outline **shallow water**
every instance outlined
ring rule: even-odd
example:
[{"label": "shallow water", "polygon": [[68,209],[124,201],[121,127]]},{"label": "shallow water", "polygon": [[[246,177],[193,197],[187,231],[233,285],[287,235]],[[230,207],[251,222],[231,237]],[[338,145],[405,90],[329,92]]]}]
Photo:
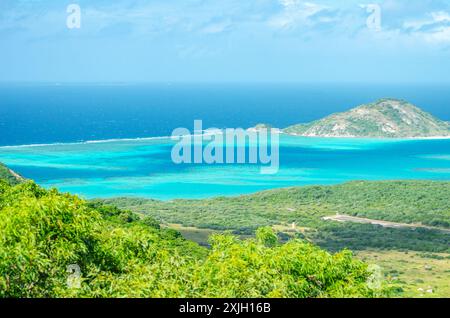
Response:
[{"label": "shallow water", "polygon": [[354,180],[430,179],[435,180],[450,180],[450,140],[381,140],[309,138],[295,137],[282,135],[280,139],[280,169],[276,175],[260,175],[260,166],[248,164],[241,165],[173,164],[170,153],[174,142],[168,139],[120,140],[105,142],[9,147],[0,147],[0,160],[27,178],[33,179],[45,188],[56,187],[62,191],[75,193],[87,198],[125,196],[137,196],[164,200],[178,198],[199,198],[245,194],[268,189],[316,184],[334,184]]}]

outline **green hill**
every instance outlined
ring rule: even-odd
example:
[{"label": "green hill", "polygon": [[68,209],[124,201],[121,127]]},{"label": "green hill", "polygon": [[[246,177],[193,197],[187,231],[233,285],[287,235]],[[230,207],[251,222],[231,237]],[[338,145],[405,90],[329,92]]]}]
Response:
[{"label": "green hill", "polygon": [[[244,196],[217,198],[202,200],[186,200],[162,201],[133,198],[117,198],[104,201],[139,213],[150,215],[162,223],[173,224],[221,231],[230,230],[239,235],[253,235],[257,228],[263,226],[271,226],[291,235],[296,234],[331,251],[347,248],[358,250],[370,248],[424,251],[431,252],[450,252],[450,193],[450,182],[416,181],[381,181],[375,182],[356,181],[343,184],[328,186],[311,186],[272,190]],[[348,222],[342,223],[322,220],[324,217],[333,216],[338,214],[384,221],[419,225],[417,229],[405,227],[394,228]],[[296,223],[297,231],[292,231],[291,224]],[[443,231],[433,230],[433,227],[444,229]]]},{"label": "green hill", "polygon": [[286,133],[300,136],[319,137],[362,137],[385,138],[406,138],[429,137],[450,137],[450,125],[446,122],[440,120],[409,103],[401,100],[393,99],[382,99],[374,103],[359,106],[346,112],[333,114],[325,118],[310,123],[294,125],[283,130]]},{"label": "green hill", "polygon": [[14,185],[24,181],[24,178],[13,171],[6,166],[4,164],[0,163],[0,179],[7,180],[8,182],[9,183]]}]

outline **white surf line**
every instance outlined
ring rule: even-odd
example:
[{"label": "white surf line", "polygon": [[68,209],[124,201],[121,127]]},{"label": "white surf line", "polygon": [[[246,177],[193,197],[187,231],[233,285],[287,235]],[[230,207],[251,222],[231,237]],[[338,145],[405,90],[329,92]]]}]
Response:
[{"label": "white surf line", "polygon": [[100,143],[109,143],[127,141],[136,141],[165,140],[165,139],[169,140],[173,137],[169,136],[160,136],[156,137],[150,137],[128,138],[105,139],[101,140],[92,140],[73,142],[57,142],[53,143],[35,144],[13,145],[4,146],[0,146],[0,149],[23,148],[42,147],[54,146],[75,145],[82,145]]},{"label": "white surf line", "polygon": [[72,142],[60,142],[50,143],[34,144],[12,145],[0,146],[0,149],[28,148],[35,147],[61,146],[68,145],[81,145],[101,143],[108,143],[130,141],[140,141],[163,140],[173,140],[174,137],[191,137],[202,136],[219,135],[223,135],[225,129],[204,129],[201,134],[192,134],[181,136],[160,136],[148,137],[126,138],[117,138],[107,139],[91,140]]},{"label": "white surf line", "polygon": [[61,146],[68,145],[81,145],[101,143],[108,143],[128,141],[140,141],[163,140],[173,140],[174,137],[184,137],[207,136],[211,135],[224,134],[223,130],[219,129],[215,130],[207,129],[202,131],[202,134],[192,134],[181,136],[160,136],[148,137],[126,138],[117,138],[107,139],[91,140],[72,142],[60,142],[50,143],[34,144],[12,145],[0,146],[0,149],[28,148],[35,147]]}]

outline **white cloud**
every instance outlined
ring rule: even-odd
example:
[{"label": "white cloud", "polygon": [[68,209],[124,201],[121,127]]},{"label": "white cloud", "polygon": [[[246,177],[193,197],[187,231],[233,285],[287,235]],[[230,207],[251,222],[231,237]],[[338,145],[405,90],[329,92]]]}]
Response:
[{"label": "white cloud", "polygon": [[403,28],[410,33],[417,36],[422,37],[425,41],[435,43],[441,43],[450,42],[450,13],[443,11],[438,11],[429,13],[426,19],[408,21],[403,24]]},{"label": "white cloud", "polygon": [[317,23],[330,22],[330,17],[323,19],[325,20],[318,19],[318,21],[312,19],[314,16],[328,9],[327,6],[315,3],[298,0],[279,0],[279,2],[283,8],[282,12],[276,15],[269,20],[269,25],[276,28],[286,29],[290,29],[300,25],[312,26]]},{"label": "white cloud", "polygon": [[450,14],[444,11],[440,11],[438,12],[433,12],[431,15],[435,21],[441,22],[442,21],[450,21]]}]

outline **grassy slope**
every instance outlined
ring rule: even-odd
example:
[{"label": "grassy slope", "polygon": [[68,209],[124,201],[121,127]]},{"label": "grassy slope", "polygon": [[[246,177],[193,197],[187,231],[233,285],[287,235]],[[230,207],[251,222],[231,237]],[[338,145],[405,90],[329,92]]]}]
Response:
[{"label": "grassy slope", "polygon": [[437,254],[409,252],[368,250],[358,252],[356,256],[367,263],[379,266],[386,280],[401,287],[403,291],[400,295],[403,297],[417,297],[421,298],[440,297],[450,297],[450,254]]}]

